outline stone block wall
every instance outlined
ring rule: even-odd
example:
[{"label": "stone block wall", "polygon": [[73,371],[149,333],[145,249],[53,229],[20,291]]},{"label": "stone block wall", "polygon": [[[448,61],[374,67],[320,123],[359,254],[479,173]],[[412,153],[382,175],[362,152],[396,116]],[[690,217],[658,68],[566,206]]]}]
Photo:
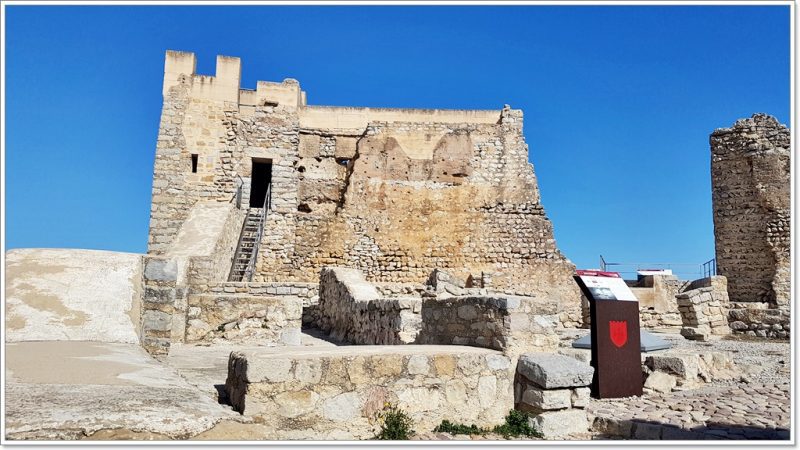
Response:
[{"label": "stone block wall", "polygon": [[275,432],[274,439],[368,439],[375,435],[378,427],[374,419],[386,402],[394,403],[410,415],[418,432],[430,431],[443,420],[489,427],[500,424],[513,405],[512,368],[508,357],[493,351],[468,347],[448,348],[425,346],[399,346],[392,348],[341,347],[322,356],[299,351],[292,355],[280,355],[263,351],[234,352],[230,355],[226,388],[235,410],[255,419],[268,421]]},{"label": "stone block wall", "polygon": [[186,342],[225,340],[229,341],[246,340],[250,342],[257,341],[262,345],[269,344],[300,345],[302,306],[302,301],[298,296],[286,295],[219,293],[214,294],[193,294],[188,296],[186,335]]},{"label": "stone block wall", "polygon": [[775,306],[789,306],[790,295],[790,131],[773,117],[765,114],[754,114],[751,118],[738,120],[731,128],[716,129],[710,136],[712,189],[717,272],[728,278],[728,291],[732,302],[754,302],[769,303]]},{"label": "stone block wall", "polygon": [[330,334],[333,339],[356,344],[377,344],[386,345],[410,343],[415,342],[421,326],[420,312],[422,300],[412,297],[407,298],[389,299],[383,298],[376,288],[365,280],[359,270],[342,268],[324,268],[320,273],[319,303],[316,307],[313,325]]},{"label": "stone block wall", "polygon": [[309,283],[216,282],[206,285],[192,286],[188,294],[186,320],[186,342],[257,339],[261,342],[291,345],[298,345],[300,341],[301,318],[304,307],[316,301],[318,285]]},{"label": "stone block wall", "polygon": [[688,283],[672,275],[652,275],[641,277],[637,284],[639,288],[647,288],[651,290],[650,295],[644,301],[640,301],[640,318],[641,326],[647,328],[661,328],[680,327],[682,322],[675,296],[684,290]]},{"label": "stone block wall", "polygon": [[727,320],[728,304],[726,295],[721,295],[721,291],[709,286],[689,290],[676,295],[677,301],[683,324],[680,334],[688,339],[705,341],[714,336],[722,336],[730,334],[730,328]]},{"label": "stone block wall", "polygon": [[731,329],[734,334],[740,334],[755,337],[788,339],[791,335],[791,314],[789,308],[772,308],[770,304],[747,302],[745,303],[731,303],[728,313],[728,319]]},{"label": "stone block wall", "polygon": [[555,332],[558,321],[557,315],[542,315],[532,314],[530,310],[534,299],[510,296],[487,296],[469,296],[435,298],[425,298],[422,304],[422,329],[418,339],[418,343],[429,344],[468,345],[498,350],[511,354],[519,354],[526,351],[553,350],[558,346],[558,338]]},{"label": "stone block wall", "polygon": [[578,361],[572,357],[548,353],[526,353],[520,357],[517,366],[515,380],[515,408],[533,414],[530,420],[531,426],[541,432],[546,439],[563,438],[572,433],[584,433],[590,428],[585,409],[590,399],[590,386],[594,370],[590,365]]}]

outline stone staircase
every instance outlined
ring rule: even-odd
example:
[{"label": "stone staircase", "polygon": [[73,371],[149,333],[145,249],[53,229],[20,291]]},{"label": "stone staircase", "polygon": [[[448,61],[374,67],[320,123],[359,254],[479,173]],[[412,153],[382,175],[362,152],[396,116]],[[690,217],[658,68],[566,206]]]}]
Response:
[{"label": "stone staircase", "polygon": [[257,256],[259,242],[261,237],[262,225],[262,220],[265,208],[250,208],[244,221],[240,236],[234,257],[232,266],[228,281],[238,282],[245,281],[249,281],[253,274],[248,272],[248,267],[255,264],[254,260]]}]

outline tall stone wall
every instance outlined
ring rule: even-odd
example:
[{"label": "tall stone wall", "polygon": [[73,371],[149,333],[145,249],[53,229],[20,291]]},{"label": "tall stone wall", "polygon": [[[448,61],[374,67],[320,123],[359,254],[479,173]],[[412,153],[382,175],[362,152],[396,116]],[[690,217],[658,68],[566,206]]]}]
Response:
[{"label": "tall stone wall", "polygon": [[738,120],[733,127],[715,130],[710,137],[711,151],[712,193],[718,274],[727,276],[729,297],[732,302],[762,302],[777,306],[789,305],[790,294],[790,133],[787,127],[779,123],[774,117],[763,114],[755,114],[751,118]]},{"label": "tall stone wall", "polygon": [[[422,283],[435,268],[445,268],[464,279],[475,273],[492,273],[494,288],[522,295],[535,295],[559,305],[561,311],[579,310],[579,293],[571,278],[574,267],[557,249],[551,224],[542,207],[536,180],[522,132],[522,112],[508,107],[497,111],[413,110],[305,106],[305,94],[294,79],[278,83],[258,82],[256,90],[239,89],[241,64],[237,58],[218,57],[215,77],[195,74],[194,54],[169,51],[165,63],[164,102],[156,155],[148,253],[157,256],[167,253],[195,203],[213,201],[248,204],[254,161],[272,163],[271,208],[266,220],[253,282],[316,282],[322,266],[359,268],[371,283]],[[197,155],[196,173],[192,171],[192,155]]]}]

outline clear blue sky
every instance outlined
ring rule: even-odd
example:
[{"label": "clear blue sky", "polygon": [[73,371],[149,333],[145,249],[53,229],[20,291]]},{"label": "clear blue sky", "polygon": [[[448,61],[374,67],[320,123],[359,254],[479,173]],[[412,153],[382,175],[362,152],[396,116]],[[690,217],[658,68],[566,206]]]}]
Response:
[{"label": "clear blue sky", "polygon": [[270,6],[248,7],[162,7],[13,6],[6,9],[6,247],[70,247],[145,252],[154,154],[160,111],[164,53],[167,48],[196,52],[199,73],[213,74],[215,54],[240,56],[243,63],[243,87],[254,88],[257,80],[299,79],[310,104],[396,107],[500,109],[505,102],[525,111],[525,131],[547,214],[553,220],[558,247],[580,267],[597,267],[599,253],[614,261],[700,263],[714,257],[708,134],[756,112],[767,112],[790,124],[790,11],[788,6],[728,6],[302,7]]}]

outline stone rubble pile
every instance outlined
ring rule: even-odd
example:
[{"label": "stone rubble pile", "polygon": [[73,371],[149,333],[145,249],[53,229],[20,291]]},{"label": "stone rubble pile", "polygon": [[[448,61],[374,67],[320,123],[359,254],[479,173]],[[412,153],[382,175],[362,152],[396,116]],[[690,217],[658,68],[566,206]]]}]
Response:
[{"label": "stone rubble pile", "polygon": [[720,351],[705,351],[697,352],[682,350],[674,350],[646,356],[643,366],[643,374],[646,378],[644,384],[645,391],[667,393],[673,390],[683,390],[696,387],[714,381],[731,379],[738,376],[736,369],[728,353]]}]

